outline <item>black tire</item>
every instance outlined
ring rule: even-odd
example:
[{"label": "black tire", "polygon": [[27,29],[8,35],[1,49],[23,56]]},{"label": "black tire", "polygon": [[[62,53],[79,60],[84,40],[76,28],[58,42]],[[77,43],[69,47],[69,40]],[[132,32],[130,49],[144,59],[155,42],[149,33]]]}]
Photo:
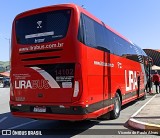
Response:
[{"label": "black tire", "polygon": [[111,119],[115,119],[119,117],[121,109],[121,103],[120,96],[117,92],[114,99],[114,108],[110,113],[110,117]]}]

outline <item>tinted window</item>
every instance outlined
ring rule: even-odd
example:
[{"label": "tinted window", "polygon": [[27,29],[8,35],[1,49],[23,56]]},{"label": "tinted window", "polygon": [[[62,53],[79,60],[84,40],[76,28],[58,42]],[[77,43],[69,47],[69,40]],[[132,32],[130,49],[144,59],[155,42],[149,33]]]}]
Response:
[{"label": "tinted window", "polygon": [[104,27],[98,23],[94,21],[95,34],[96,40],[96,46],[103,47],[105,47],[104,38]]},{"label": "tinted window", "polygon": [[106,41],[104,36],[108,34],[105,31],[105,27],[95,21],[87,16],[83,14],[81,14],[81,17],[79,29],[78,38],[80,41],[81,42],[87,45],[98,49],[107,51],[109,50],[108,45],[109,47],[109,43],[108,41],[107,39]]},{"label": "tinted window", "polygon": [[85,33],[84,36],[84,40],[85,44],[89,46],[96,47],[96,39],[95,32],[94,21],[90,18],[83,14],[82,14],[83,28]]},{"label": "tinted window", "polygon": [[20,44],[32,44],[37,43],[50,42],[56,40],[61,39],[65,37],[68,29],[70,19],[71,11],[72,10],[58,10],[60,11],[55,11],[37,14],[30,16],[25,17],[20,19],[16,21],[16,34],[17,42]]},{"label": "tinted window", "polygon": [[81,14],[81,18],[79,27],[78,38],[80,42],[84,43],[84,44],[98,49],[104,51],[110,52],[113,54],[127,58],[138,62],[142,62],[143,59],[141,55],[145,55],[143,51],[139,47],[135,45],[130,43],[119,36],[94,20],[87,16],[83,14]]}]

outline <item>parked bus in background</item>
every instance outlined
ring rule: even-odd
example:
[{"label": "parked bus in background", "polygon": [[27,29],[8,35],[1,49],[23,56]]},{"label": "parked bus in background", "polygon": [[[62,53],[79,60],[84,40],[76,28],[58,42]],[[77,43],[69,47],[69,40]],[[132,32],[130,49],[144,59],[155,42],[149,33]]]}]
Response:
[{"label": "parked bus in background", "polygon": [[14,116],[41,119],[68,120],[82,120],[100,117],[110,112],[110,117],[114,119],[119,117],[122,105],[137,99],[146,95],[145,90],[147,81],[145,72],[146,70],[144,62],[147,58],[147,56],[142,49],[127,39],[82,8],[74,4],[63,4],[53,6],[45,7],[28,11],[20,14],[14,19],[12,30],[12,43],[11,66],[11,79],[10,102],[10,107],[11,111]]}]

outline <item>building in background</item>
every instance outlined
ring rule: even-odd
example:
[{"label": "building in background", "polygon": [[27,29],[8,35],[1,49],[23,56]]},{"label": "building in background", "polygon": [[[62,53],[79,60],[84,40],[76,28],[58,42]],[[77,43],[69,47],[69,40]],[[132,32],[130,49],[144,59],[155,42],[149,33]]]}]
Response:
[{"label": "building in background", "polygon": [[147,49],[143,49],[147,55],[151,57],[153,60],[153,65],[160,66],[160,50]]},{"label": "building in background", "polygon": [[156,69],[160,75],[160,50],[148,49],[143,49],[147,55],[151,57],[153,61],[153,65],[152,70],[155,70],[153,71],[152,72],[153,74]]}]

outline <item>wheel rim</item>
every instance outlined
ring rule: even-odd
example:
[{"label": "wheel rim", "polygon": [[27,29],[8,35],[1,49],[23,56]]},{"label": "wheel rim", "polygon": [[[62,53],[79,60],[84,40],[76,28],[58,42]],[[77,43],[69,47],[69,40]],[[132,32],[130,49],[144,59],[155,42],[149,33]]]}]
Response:
[{"label": "wheel rim", "polygon": [[117,96],[115,99],[115,113],[118,114],[120,110],[119,103],[119,98]]}]

